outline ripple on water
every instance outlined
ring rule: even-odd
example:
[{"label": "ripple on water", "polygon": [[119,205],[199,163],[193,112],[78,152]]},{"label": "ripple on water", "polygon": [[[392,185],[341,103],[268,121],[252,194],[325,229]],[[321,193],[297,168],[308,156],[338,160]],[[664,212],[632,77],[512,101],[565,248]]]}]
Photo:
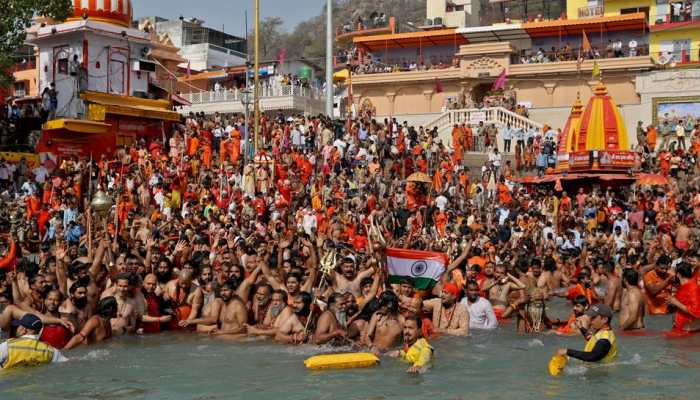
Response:
[{"label": "ripple on water", "polygon": [[111,353],[107,350],[103,349],[98,349],[96,350],[92,350],[83,356],[76,358],[76,360],[81,361],[89,361],[102,360],[106,360],[110,354]]}]

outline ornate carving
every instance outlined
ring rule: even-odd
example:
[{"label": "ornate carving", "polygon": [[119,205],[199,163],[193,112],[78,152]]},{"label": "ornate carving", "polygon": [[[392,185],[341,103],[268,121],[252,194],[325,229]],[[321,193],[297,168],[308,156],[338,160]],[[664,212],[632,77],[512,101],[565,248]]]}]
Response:
[{"label": "ornate carving", "polygon": [[469,62],[468,62],[466,66],[467,70],[473,70],[477,72],[483,72],[487,71],[490,72],[493,70],[499,70],[503,68],[503,67],[499,62],[494,59],[490,57],[481,57],[477,59]]}]

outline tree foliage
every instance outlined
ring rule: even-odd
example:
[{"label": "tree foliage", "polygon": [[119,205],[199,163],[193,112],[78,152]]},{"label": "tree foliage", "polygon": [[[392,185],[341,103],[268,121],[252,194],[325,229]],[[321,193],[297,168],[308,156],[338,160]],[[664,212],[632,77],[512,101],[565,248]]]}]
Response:
[{"label": "tree foliage", "polygon": [[[281,49],[286,49],[286,59],[291,60],[304,58],[324,66],[326,27],[326,9],[324,5],[318,15],[310,18],[300,23],[288,33],[282,30],[283,20],[277,17],[264,19],[261,24],[260,58],[264,61],[271,61],[276,60]],[[333,19],[334,27],[339,27],[349,23],[353,26],[359,17],[367,18],[374,12],[396,17],[399,24],[410,22],[421,25],[425,17],[426,10],[425,0],[334,0]],[[248,48],[252,56],[254,49],[254,32],[250,31]]]},{"label": "tree foliage", "polygon": [[2,5],[0,13],[0,88],[9,85],[12,81],[12,77],[8,72],[9,68],[17,61],[14,56],[16,49],[24,43],[26,38],[26,29],[30,27],[35,16],[46,16],[58,21],[64,21],[72,10],[72,0],[2,0]]}]

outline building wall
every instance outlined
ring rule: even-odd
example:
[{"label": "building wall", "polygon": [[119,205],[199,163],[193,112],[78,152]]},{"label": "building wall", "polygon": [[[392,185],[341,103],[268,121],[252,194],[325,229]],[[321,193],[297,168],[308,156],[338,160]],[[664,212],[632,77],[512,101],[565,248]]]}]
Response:
[{"label": "building wall", "polygon": [[[58,92],[58,115],[76,116],[78,102],[73,100],[78,99],[76,78],[68,74],[64,74],[57,70],[55,71],[54,53],[66,52],[70,62],[76,54],[81,63],[83,59],[83,39],[88,40],[88,84],[87,89],[93,91],[132,95],[136,92],[148,92],[148,73],[140,73],[133,71],[132,62],[142,58],[141,51],[148,44],[135,44],[123,39],[112,36],[103,36],[91,32],[84,36],[79,31],[54,37],[48,37],[38,40],[36,44],[39,48],[39,77],[38,92],[40,93],[54,81]],[[113,60],[120,60],[124,62],[123,93],[117,84],[122,80],[117,79],[116,61],[110,67],[110,53]],[[115,54],[118,47],[126,49],[123,56]],[[110,77],[112,78],[111,84],[107,84]]]},{"label": "building wall", "polygon": [[654,32],[651,34],[650,49],[652,56],[656,59],[658,58],[658,54],[662,51],[662,42],[678,40],[690,39],[691,43],[690,50],[690,61],[695,62],[700,61],[699,55],[700,49],[700,27],[698,28],[690,28],[674,31],[668,31]]},{"label": "building wall", "polygon": [[26,88],[27,90],[26,96],[35,96],[39,95],[38,82],[38,68],[28,69],[22,71],[18,71],[12,74],[16,82],[24,81],[28,83]]}]

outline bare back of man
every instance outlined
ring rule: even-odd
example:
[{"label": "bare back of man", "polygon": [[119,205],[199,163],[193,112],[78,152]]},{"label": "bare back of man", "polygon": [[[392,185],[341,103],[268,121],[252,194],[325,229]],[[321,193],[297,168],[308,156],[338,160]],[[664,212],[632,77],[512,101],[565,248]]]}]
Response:
[{"label": "bare back of man", "polygon": [[619,318],[621,330],[631,330],[644,329],[645,327],[644,321],[645,309],[645,304],[643,292],[637,287],[628,287],[622,293],[620,314]]}]

